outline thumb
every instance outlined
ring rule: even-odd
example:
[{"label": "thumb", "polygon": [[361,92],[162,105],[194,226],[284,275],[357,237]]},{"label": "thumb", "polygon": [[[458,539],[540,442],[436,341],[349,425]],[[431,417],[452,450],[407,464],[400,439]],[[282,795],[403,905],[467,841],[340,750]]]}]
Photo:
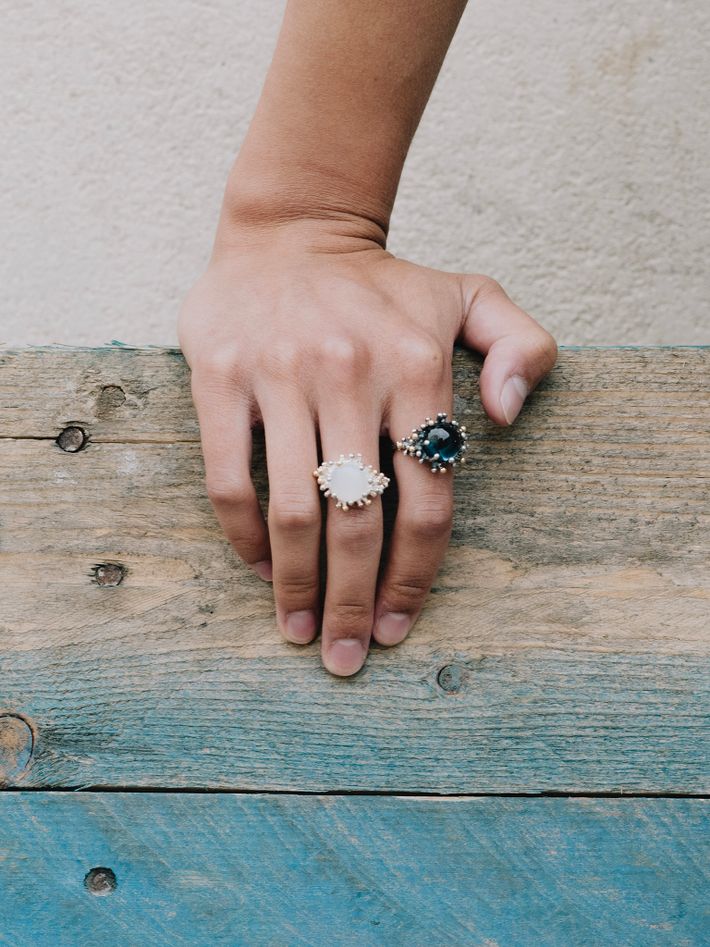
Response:
[{"label": "thumb", "polygon": [[485,411],[494,422],[503,425],[511,425],[520,411],[527,396],[553,367],[557,356],[557,345],[553,337],[530,316],[514,303],[496,281],[484,276],[458,274],[464,307],[464,317],[458,339],[468,347],[482,353],[485,357],[480,379],[480,396]]}]

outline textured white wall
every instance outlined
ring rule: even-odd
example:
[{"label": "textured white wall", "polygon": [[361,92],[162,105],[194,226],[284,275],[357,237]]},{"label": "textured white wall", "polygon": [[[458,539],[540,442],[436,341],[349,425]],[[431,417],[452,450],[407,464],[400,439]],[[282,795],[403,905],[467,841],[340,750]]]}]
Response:
[{"label": "textured white wall", "polygon": [[[710,341],[710,4],[701,0],[506,0],[471,0],[409,156],[393,221],[390,249],[425,264],[490,273],[564,343],[694,343]],[[141,4],[71,0],[29,5],[16,0],[1,0],[0,117],[2,124],[0,215],[2,291],[0,342],[100,344],[115,338],[129,343],[175,343],[175,314],[182,297],[207,260],[226,174],[255,106],[281,17],[282,0],[142,0]]]}]

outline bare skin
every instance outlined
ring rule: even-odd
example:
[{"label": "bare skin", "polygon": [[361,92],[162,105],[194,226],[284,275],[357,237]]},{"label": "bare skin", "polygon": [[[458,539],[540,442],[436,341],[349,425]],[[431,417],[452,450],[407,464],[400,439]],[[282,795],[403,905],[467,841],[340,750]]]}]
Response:
[{"label": "bare skin", "polygon": [[[389,557],[378,586],[377,578],[382,544],[382,505],[378,497],[370,506],[345,512],[328,503],[326,516],[327,578],[324,606],[319,603],[318,552],[322,525],[320,497],[312,472],[320,462],[353,451],[378,468],[380,435],[396,440],[436,411],[452,412],[452,351],[455,340],[485,355],[480,392],[485,410],[497,424],[512,424],[528,394],[556,362],[555,340],[484,275],[442,272],[396,258],[385,249],[389,219],[404,158],[464,5],[460,0],[330,0],[291,0],[259,106],[229,179],[210,264],[180,309],[179,340],[192,371],[192,392],[200,423],[208,495],[234,551],[265,580],[273,582],[278,628],[288,641],[307,644],[322,629],[322,662],[334,675],[352,675],[364,664],[370,640],[394,646],[407,636],[423,607],[451,537],[454,477],[437,475],[398,452],[393,460],[400,498]],[[262,515],[250,476],[251,430],[264,426],[269,483],[267,522]]]}]

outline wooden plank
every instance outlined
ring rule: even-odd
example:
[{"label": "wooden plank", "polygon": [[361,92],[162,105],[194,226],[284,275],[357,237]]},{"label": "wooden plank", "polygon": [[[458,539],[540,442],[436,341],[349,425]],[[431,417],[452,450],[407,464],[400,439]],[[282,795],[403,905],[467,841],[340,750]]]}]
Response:
[{"label": "wooden plank", "polygon": [[[576,944],[685,947],[707,943],[708,804],[698,800],[471,799],[252,795],[3,793],[0,797],[0,940],[1,944],[112,945],[344,945],[560,945]],[[105,896],[91,894],[83,879],[94,868],[110,869],[92,886]]]},{"label": "wooden plank", "polygon": [[[56,346],[16,348],[0,347],[0,437],[55,437],[68,424],[77,422],[89,428],[92,439],[125,442],[130,439],[159,441],[198,440],[199,430],[192,406],[189,387],[189,371],[178,348],[113,346],[90,348]],[[478,415],[473,423],[489,437],[495,433],[507,443],[538,437],[541,405],[554,401],[555,418],[568,420],[559,433],[562,439],[580,442],[595,432],[603,434],[603,442],[631,443],[644,427],[637,422],[637,408],[645,416],[650,401],[655,408],[658,427],[680,440],[702,433],[692,420],[701,420],[707,407],[710,347],[591,347],[563,349],[551,379],[543,383],[536,397],[537,407],[526,411],[514,431],[500,432],[481,418],[477,387],[480,359],[465,349],[455,348],[454,383],[457,413]],[[618,424],[615,437],[609,416],[610,407]]]},{"label": "wooden plank", "polygon": [[[363,671],[349,680],[334,679],[320,666],[318,642],[303,649],[283,642],[275,629],[271,591],[235,560],[204,495],[202,463],[184,363],[174,351],[104,349],[3,352],[0,366],[0,711],[26,721],[32,734],[31,753],[0,765],[0,779],[18,786],[141,786],[450,792],[609,791],[708,792],[709,582],[710,349],[575,350],[562,353],[558,368],[532,399],[514,430],[500,430],[485,420],[475,396],[478,361],[467,352],[455,353],[457,414],[466,419],[473,438],[471,466],[457,473],[456,517],[451,547],[424,614],[410,638],[395,650],[374,647]],[[72,422],[85,425],[90,440],[79,453],[64,452],[54,443],[59,430]],[[267,497],[261,434],[257,431],[254,472],[261,500]],[[395,488],[385,493],[387,523],[392,522]]]},{"label": "wooden plank", "polygon": [[172,442],[199,439],[199,429],[192,405],[189,381],[189,370],[179,350],[159,347],[136,349],[128,347],[75,348],[51,346],[20,349],[0,348],[0,403],[2,407],[2,436],[55,438],[67,425],[78,424],[87,429],[95,440]]}]

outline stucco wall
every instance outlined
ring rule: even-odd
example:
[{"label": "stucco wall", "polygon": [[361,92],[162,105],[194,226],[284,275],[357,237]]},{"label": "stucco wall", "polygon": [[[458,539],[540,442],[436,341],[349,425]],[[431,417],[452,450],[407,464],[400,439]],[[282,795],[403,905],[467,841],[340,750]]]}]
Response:
[{"label": "stucco wall", "polygon": [[[471,0],[409,156],[393,221],[390,249],[426,264],[489,273],[564,343],[696,343],[710,340],[710,4],[696,0],[507,0]],[[0,341],[101,344],[113,338],[132,343],[175,343],[174,319],[180,299],[207,259],[226,171],[246,129],[272,50],[282,11],[282,0],[143,0],[139,5],[90,0],[35,4],[0,0],[1,56],[0,232],[2,236]]]}]

